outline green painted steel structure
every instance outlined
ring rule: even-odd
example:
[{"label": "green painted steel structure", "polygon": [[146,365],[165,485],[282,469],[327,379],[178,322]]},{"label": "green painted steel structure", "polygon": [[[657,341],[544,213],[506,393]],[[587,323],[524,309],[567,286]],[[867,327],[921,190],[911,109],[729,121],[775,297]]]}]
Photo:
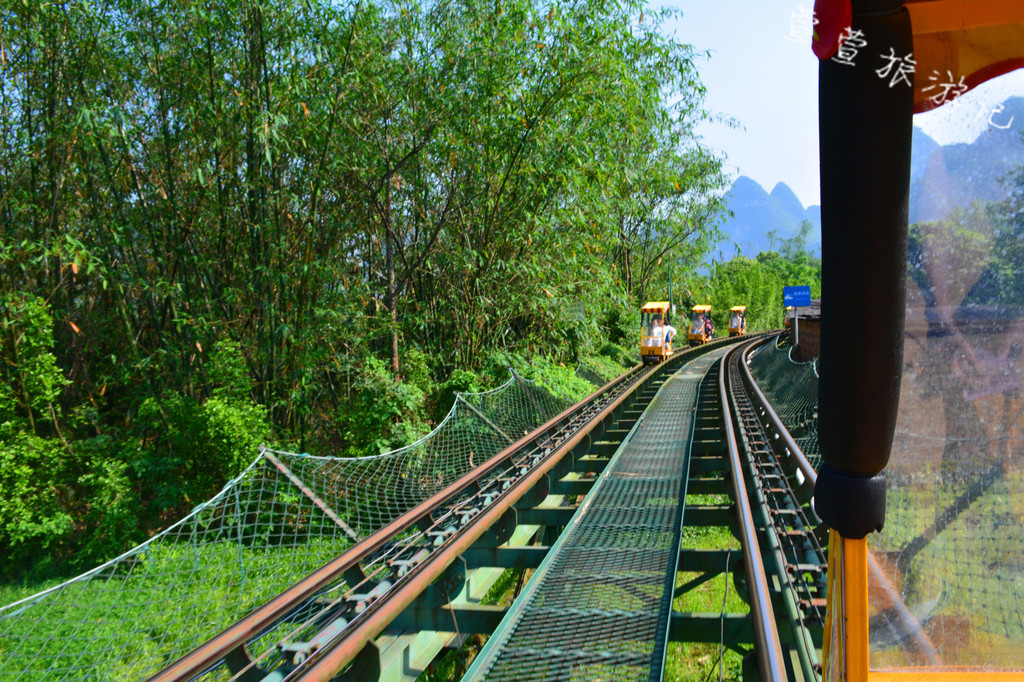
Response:
[{"label": "green painted steel structure", "polygon": [[635,680],[661,679],[670,627],[690,451],[699,383],[710,366],[726,351],[717,349],[688,363],[667,380],[625,440],[561,536],[465,676],[464,680],[501,680],[598,679]]}]

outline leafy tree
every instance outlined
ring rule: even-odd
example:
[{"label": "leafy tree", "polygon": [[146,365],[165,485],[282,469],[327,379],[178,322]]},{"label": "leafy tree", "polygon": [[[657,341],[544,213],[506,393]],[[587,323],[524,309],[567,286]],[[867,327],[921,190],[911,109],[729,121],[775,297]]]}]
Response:
[{"label": "leafy tree", "polygon": [[781,253],[787,259],[792,261],[800,258],[808,253],[807,249],[809,237],[814,228],[812,223],[805,219],[801,223],[792,237],[781,240]]},{"label": "leafy tree", "polygon": [[0,519],[0,546],[19,549],[19,562],[44,546],[56,558],[99,556],[153,530],[169,513],[185,511],[240,470],[260,441],[288,442],[299,448],[360,454],[408,443],[431,426],[419,415],[440,409],[457,386],[498,381],[487,370],[497,358],[548,358],[547,385],[573,393],[573,360],[601,351],[610,336],[631,347],[636,301],[699,265],[716,228],[723,186],[720,162],[695,140],[703,93],[689,48],[660,35],[660,16],[636,1],[575,0],[550,6],[531,0],[439,0],[421,5],[407,0],[58,0],[10,5],[0,38],[0,323],[0,447],[3,481],[20,496]]}]

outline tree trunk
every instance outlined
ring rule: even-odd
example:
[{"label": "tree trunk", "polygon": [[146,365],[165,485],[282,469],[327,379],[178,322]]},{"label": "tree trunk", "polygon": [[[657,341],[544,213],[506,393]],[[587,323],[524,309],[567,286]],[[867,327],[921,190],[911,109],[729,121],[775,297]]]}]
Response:
[{"label": "tree trunk", "polygon": [[394,261],[394,234],[392,222],[392,184],[390,178],[386,182],[385,193],[384,219],[385,235],[385,261],[387,285],[385,300],[385,306],[389,313],[390,325],[389,323],[391,368],[396,378],[400,369],[398,347],[396,284]]}]

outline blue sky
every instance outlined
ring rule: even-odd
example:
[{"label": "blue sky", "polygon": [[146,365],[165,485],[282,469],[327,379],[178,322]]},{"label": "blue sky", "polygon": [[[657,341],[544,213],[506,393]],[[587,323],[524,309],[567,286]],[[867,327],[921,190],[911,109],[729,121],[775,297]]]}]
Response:
[{"label": "blue sky", "polygon": [[[677,0],[653,5],[681,10],[682,15],[666,22],[663,29],[679,41],[693,46],[698,52],[711,51],[710,59],[698,61],[698,70],[708,91],[705,104],[713,112],[734,117],[741,126],[734,129],[719,123],[705,123],[697,129],[707,145],[725,154],[727,171],[734,176],[740,174],[750,176],[769,191],[780,181],[788,184],[805,206],[820,203],[817,125],[817,60],[811,50],[809,40],[793,40],[801,10],[810,11],[814,0]],[[989,125],[985,114],[1010,95],[1024,95],[1024,68],[983,85],[944,107],[915,117],[915,124],[941,144],[971,141]]]},{"label": "blue sky", "polygon": [[741,127],[733,128],[717,123],[705,123],[697,130],[709,146],[725,154],[727,170],[733,175],[743,174],[753,178],[769,191],[781,180],[790,186],[805,206],[819,203],[817,119],[817,60],[811,50],[809,41],[791,41],[791,19],[801,6],[810,9],[814,0],[795,1],[787,0],[677,0],[660,6],[682,10],[682,15],[666,22],[663,29],[679,41],[692,45],[699,52],[711,50],[711,59],[698,61],[698,70],[707,89],[706,106],[713,112],[734,117]]}]

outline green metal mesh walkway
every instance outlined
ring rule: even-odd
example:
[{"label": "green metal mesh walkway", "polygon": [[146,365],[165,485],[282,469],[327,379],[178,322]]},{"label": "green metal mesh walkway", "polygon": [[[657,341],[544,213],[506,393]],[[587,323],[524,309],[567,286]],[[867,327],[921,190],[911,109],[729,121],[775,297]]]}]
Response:
[{"label": "green metal mesh walkway", "polygon": [[531,581],[463,680],[636,680],[661,679],[677,561],[694,413],[700,379],[725,350],[719,350],[697,358],[668,379],[614,457]]}]

